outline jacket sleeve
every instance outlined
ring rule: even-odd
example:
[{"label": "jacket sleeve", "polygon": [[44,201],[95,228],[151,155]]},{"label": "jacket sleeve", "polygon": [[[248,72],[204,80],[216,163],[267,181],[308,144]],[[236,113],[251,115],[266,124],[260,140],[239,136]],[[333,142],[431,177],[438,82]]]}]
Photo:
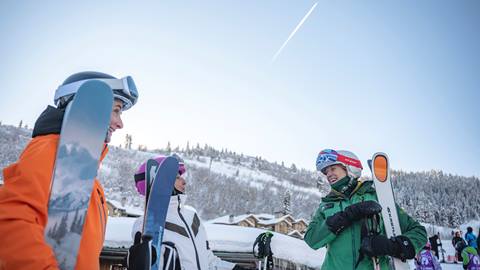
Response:
[{"label": "jacket sleeve", "polygon": [[325,221],[325,216],[320,207],[319,207],[316,212],[312,220],[308,226],[307,230],[304,237],[304,241],[312,248],[316,250],[327,245],[329,243],[336,238],[335,234],[334,234],[329,230]]},{"label": "jacket sleeve", "polygon": [[28,145],[16,163],[4,169],[4,186],[0,188],[0,233],[3,243],[9,243],[0,245],[0,269],[58,269],[56,260],[52,249],[44,240],[44,230],[48,217],[48,201],[53,168],[56,154],[56,145],[58,136],[50,135],[35,138]]},{"label": "jacket sleeve", "polygon": [[420,252],[427,242],[427,235],[425,227],[408,215],[403,209],[396,205],[401,229],[403,235],[409,238],[413,245],[415,249],[415,253]]},{"label": "jacket sleeve", "polygon": [[469,264],[469,260],[470,260],[468,255],[467,248],[463,248],[465,249],[461,252],[461,255],[463,263],[464,269],[466,269],[465,266],[467,266]]}]

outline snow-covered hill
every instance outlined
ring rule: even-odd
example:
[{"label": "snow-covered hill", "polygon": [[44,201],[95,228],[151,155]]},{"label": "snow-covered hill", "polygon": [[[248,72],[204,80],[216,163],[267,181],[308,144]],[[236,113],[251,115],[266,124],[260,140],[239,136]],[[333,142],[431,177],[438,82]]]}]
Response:
[{"label": "snow-covered hill", "polygon": [[[255,158],[251,158],[251,161],[241,161],[220,157],[214,158],[191,152],[177,151],[185,160],[187,171],[186,177],[187,185],[188,203],[197,208],[203,218],[208,219],[222,215],[231,214],[237,215],[249,212],[264,212],[271,213],[282,210],[285,197],[288,189],[291,203],[290,207],[296,217],[309,218],[316,208],[323,193],[316,187],[317,181],[313,172],[301,171],[295,172],[303,180],[291,181],[295,174],[284,168],[285,172],[276,171],[275,175],[266,170],[262,170],[255,166]],[[104,183],[107,197],[120,201],[124,196],[129,204],[140,207],[143,203],[143,197],[138,196],[134,188],[133,177],[136,168],[145,160],[158,154],[158,153],[129,150],[116,147],[112,147],[100,170],[100,177]],[[304,183],[306,176],[311,183]]]},{"label": "snow-covered hill", "polygon": [[[322,195],[328,193],[329,187],[325,182],[319,181],[316,172],[301,169],[297,169],[295,165],[288,166],[269,162],[259,157],[252,157],[226,150],[216,150],[207,145],[191,147],[187,144],[183,149],[177,148],[172,150],[184,157],[187,168],[187,192],[189,196],[188,204],[196,207],[203,219],[207,219],[230,214],[238,215],[248,213],[272,213],[283,209],[285,201],[289,196],[291,212],[297,218],[304,218],[308,220],[316,209]],[[478,178],[446,174],[440,171],[416,172],[392,171],[392,179],[398,202],[407,212],[423,222],[450,227],[456,227],[470,220],[478,220],[480,211],[480,182]],[[127,205],[142,207],[143,201],[134,188],[133,177],[135,170],[143,161],[160,153],[171,153],[172,149],[168,145],[166,149],[147,151],[130,150],[118,147],[110,147],[110,151],[100,169],[99,178],[105,187],[107,198],[120,201],[125,198]],[[16,161],[31,136],[31,130],[4,125],[0,125],[0,167],[2,168]],[[0,182],[4,177],[0,175]]]}]

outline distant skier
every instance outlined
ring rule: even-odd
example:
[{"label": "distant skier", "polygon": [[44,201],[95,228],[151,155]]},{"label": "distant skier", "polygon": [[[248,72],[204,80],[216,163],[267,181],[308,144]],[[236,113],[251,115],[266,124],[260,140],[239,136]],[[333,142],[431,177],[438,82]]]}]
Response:
[{"label": "distant skier", "polygon": [[466,241],[468,246],[470,246],[476,249],[478,248],[477,243],[477,237],[473,232],[473,228],[471,227],[467,227],[467,233],[465,235],[465,241]]},{"label": "distant skier", "polygon": [[463,263],[463,269],[470,270],[480,270],[480,258],[478,254],[476,249],[470,246],[468,246],[463,242],[459,242],[458,244],[457,242],[457,247],[460,251]]},{"label": "distant skier", "polygon": [[401,208],[397,207],[402,231],[402,235],[388,239],[383,231],[376,233],[372,232],[372,224],[378,224],[378,216],[381,211],[381,207],[377,202],[377,197],[372,181],[359,181],[363,167],[356,155],[349,151],[337,151],[328,149],[320,152],[316,161],[316,167],[331,185],[332,190],[322,201],[307,229],[304,239],[311,248],[316,249],[327,246],[327,253],[322,266],[322,270],[339,269],[355,269],[359,270],[375,268],[371,258],[364,258],[365,254],[370,257],[379,257],[379,262],[381,269],[388,269],[388,260],[387,255],[402,259],[413,259],[427,241],[426,231],[424,227],[404,212]]},{"label": "distant skier", "polygon": [[[186,195],[184,195],[186,184],[184,176],[186,169],[183,160],[177,155],[175,155],[179,161],[179,170],[170,202],[168,210],[163,238],[161,254],[160,255],[161,261],[160,269],[168,270],[187,269],[202,269],[206,270],[213,269],[219,270],[242,269],[241,267],[229,262],[223,261],[214,255],[209,248],[205,229],[196,211],[193,207],[185,205]],[[144,197],[146,192],[145,185],[145,175],[146,161],[138,169],[134,177],[137,190]],[[129,256],[126,260],[130,270],[135,269],[144,269],[133,263],[137,256],[144,256],[140,253],[136,253],[135,245],[130,248]],[[137,219],[132,229],[132,238],[139,237],[142,231],[143,221],[143,216]],[[155,159],[160,165],[165,158],[165,156],[160,156]]]},{"label": "distant skier", "polygon": [[442,270],[442,268],[436,257],[432,254],[430,241],[429,243],[428,241],[424,248],[420,251],[415,258],[415,262],[416,270]]},{"label": "distant skier", "polygon": [[480,229],[479,227],[479,231],[477,239],[477,251],[480,255]]},{"label": "distant skier", "polygon": [[[58,264],[52,249],[44,240],[44,229],[47,223],[49,198],[52,176],[63,118],[67,104],[72,100],[76,92],[84,81],[96,79],[104,81],[113,89],[114,99],[109,128],[105,138],[105,147],[102,154],[102,160],[107,152],[107,145],[110,141],[113,132],[124,127],[121,117],[121,112],[128,109],[136,103],[138,95],[132,79],[128,77],[119,79],[107,74],[96,72],[79,72],[68,77],[56,91],[54,100],[57,107],[48,106],[36,121],[31,140],[23,151],[18,161],[4,169],[4,185],[0,190],[0,233],[2,241],[0,248],[0,269],[4,270],[13,269],[58,269]],[[99,257],[103,244],[105,227],[108,211],[103,189],[99,181],[95,179],[81,240],[75,269],[99,269]]]},{"label": "distant skier", "polygon": [[452,244],[456,251],[456,255],[457,261],[462,261],[461,253],[462,249],[462,247],[467,245],[465,241],[461,236],[460,231],[455,231],[454,236],[452,239]]},{"label": "distant skier", "polygon": [[439,245],[439,236],[436,234],[435,234],[431,237],[429,237],[429,242],[431,246],[431,250],[436,257],[438,260],[439,258],[439,246],[441,246],[441,242]]}]

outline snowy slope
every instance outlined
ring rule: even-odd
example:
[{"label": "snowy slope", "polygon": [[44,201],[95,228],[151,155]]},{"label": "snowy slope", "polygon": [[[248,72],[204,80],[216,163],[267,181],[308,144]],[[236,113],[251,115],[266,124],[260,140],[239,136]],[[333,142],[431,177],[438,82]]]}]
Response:
[{"label": "snowy slope", "polygon": [[[272,213],[283,209],[287,191],[291,194],[291,210],[294,217],[309,220],[320,202],[320,197],[328,191],[328,185],[321,181],[317,189],[318,175],[314,172],[280,164],[269,162],[259,157],[248,156],[223,149],[219,151],[206,145],[193,147],[173,150],[185,158],[187,169],[186,179],[190,205],[194,206],[205,220],[230,214],[237,215],[248,213]],[[392,171],[392,179],[398,202],[409,214],[421,221],[453,227],[457,227],[467,221],[480,219],[480,196],[480,182],[478,178],[446,174],[440,171],[414,172]],[[133,182],[133,175],[137,167],[148,158],[153,157],[161,153],[171,153],[167,150],[139,151],[110,146],[110,150],[99,171],[98,177],[104,186],[107,198],[111,200],[122,201],[126,198],[126,205],[138,208],[143,208],[143,198],[137,194]],[[0,167],[5,167],[15,162],[31,136],[31,130],[4,125],[0,125]],[[476,233],[480,224],[473,224]],[[0,173],[0,184],[4,178]]]}]

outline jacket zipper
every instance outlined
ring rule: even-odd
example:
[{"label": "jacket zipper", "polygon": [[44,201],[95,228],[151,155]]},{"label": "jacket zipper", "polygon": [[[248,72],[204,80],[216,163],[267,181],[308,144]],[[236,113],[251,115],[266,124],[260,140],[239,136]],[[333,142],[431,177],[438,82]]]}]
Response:
[{"label": "jacket zipper", "polygon": [[197,266],[198,270],[201,270],[198,253],[194,239],[194,237],[190,230],[190,228],[180,211],[181,200],[179,195],[178,197],[178,205],[177,210],[180,217],[182,221],[185,225],[192,241],[195,252]]},{"label": "jacket zipper", "polygon": [[[352,259],[353,266],[352,264],[352,269],[355,269],[356,261],[357,261],[356,254],[355,237],[354,223],[352,223],[351,228],[352,246],[352,255],[353,261]],[[353,205],[352,204],[351,200],[349,205]]]}]

